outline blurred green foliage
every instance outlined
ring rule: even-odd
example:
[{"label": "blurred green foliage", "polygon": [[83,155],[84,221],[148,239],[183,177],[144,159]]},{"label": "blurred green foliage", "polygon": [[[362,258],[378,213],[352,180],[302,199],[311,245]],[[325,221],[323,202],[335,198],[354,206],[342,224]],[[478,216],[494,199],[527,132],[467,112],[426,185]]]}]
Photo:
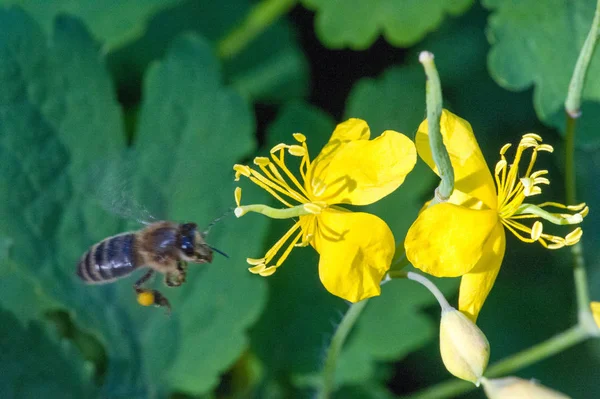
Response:
[{"label": "blurred green foliage", "polygon": [[[488,37],[492,46],[488,58],[490,74],[498,84],[512,90],[521,90],[534,86],[534,105],[539,119],[562,132],[565,127],[564,104],[567,90],[580,49],[584,42],[592,22],[596,5],[595,1],[580,1],[566,2],[559,0],[553,0],[541,2],[530,0],[518,2],[507,0],[484,0],[483,5],[492,11],[489,21]],[[591,64],[583,95],[584,104],[582,110],[587,116],[580,121],[578,129],[578,141],[581,146],[596,147],[600,144],[598,129],[600,125],[600,80],[593,77],[600,75],[600,58],[597,52]]]},{"label": "blurred green foliage", "polygon": [[[120,2],[1,0],[0,19],[0,397],[96,398],[283,398],[313,397],[329,341],[348,304],[326,292],[318,278],[318,256],[311,247],[295,249],[278,273],[266,279],[248,273],[245,257],[260,257],[291,224],[252,213],[238,220],[230,215],[215,225],[206,240],[230,256],[216,257],[211,265],[191,266],[185,285],[164,292],[173,305],[173,315],[138,306],[131,286],[139,274],[108,285],[87,287],[75,275],[76,262],[89,246],[106,237],[140,226],[117,215],[138,203],[159,217],[208,225],[233,207],[233,163],[247,163],[279,142],[291,143],[293,132],[305,133],[312,156],[326,143],[336,123],[352,116],[367,120],[373,137],[390,128],[412,137],[425,115],[424,73],[416,60],[421,49],[434,52],[444,90],[445,106],[471,122],[490,166],[496,162],[500,146],[534,130],[556,147],[556,153],[539,161],[550,170],[552,187],[544,193],[548,200],[563,201],[562,107],[572,69],[594,13],[595,1],[551,2],[484,0],[482,6],[469,0],[422,2],[403,0],[303,1],[230,60],[216,58],[218,42],[242,21],[255,3],[248,0]],[[439,313],[434,298],[423,288],[406,280],[384,284],[381,296],[371,300],[348,339],[338,365],[336,398],[390,399],[450,378],[440,362],[436,339]],[[576,319],[570,253],[524,244],[510,237],[502,270],[478,322],[492,344],[492,363],[572,326]],[[577,138],[579,195],[592,209],[582,228],[592,297],[600,301],[600,253],[594,244],[600,233],[595,207],[598,202],[599,54],[593,56]],[[517,373],[579,398],[599,398],[600,344],[591,341]],[[420,161],[397,192],[362,210],[381,216],[390,226],[399,245],[423,203],[431,198],[437,180]],[[374,75],[365,76],[342,69],[357,54],[373,60]],[[244,202],[270,203],[267,194],[243,181]],[[435,281],[454,304],[458,279]],[[344,104],[328,104],[323,93],[338,91],[349,93]],[[330,69],[332,79],[323,87],[314,87],[315,74]],[[479,390],[466,397],[482,398]]]}]

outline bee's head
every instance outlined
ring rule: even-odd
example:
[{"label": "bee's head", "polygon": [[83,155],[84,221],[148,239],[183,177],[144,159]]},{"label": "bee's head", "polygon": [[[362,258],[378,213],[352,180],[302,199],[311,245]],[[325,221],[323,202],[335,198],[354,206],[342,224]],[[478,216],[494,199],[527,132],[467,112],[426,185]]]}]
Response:
[{"label": "bee's head", "polygon": [[198,232],[196,223],[186,223],[180,225],[178,244],[177,244],[182,253],[184,260],[196,263],[209,263],[212,261],[213,251],[205,242],[202,233]]}]

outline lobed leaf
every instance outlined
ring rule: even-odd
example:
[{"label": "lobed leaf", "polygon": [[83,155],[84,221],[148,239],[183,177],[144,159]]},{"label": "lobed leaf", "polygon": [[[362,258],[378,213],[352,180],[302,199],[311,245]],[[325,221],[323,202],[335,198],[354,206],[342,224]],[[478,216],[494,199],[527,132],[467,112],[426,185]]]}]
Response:
[{"label": "lobed leaf", "polygon": [[[581,0],[571,1],[553,0],[541,2],[530,0],[517,2],[506,0],[485,0],[482,4],[492,12],[489,18],[488,38],[492,46],[488,58],[488,65],[491,75],[498,84],[510,90],[524,90],[533,86],[533,100],[538,117],[545,123],[564,133],[565,126],[564,105],[570,81],[578,55],[590,28],[596,5],[595,0]],[[597,128],[600,122],[600,54],[596,51],[591,62],[583,93],[583,111],[586,115],[578,125],[577,141],[582,145],[597,147],[600,143]]]},{"label": "lobed leaf", "polygon": [[418,42],[428,33],[436,29],[444,19],[445,15],[458,15],[466,11],[472,4],[473,0],[457,0],[449,1],[439,0],[424,2],[416,0],[301,0],[304,6],[316,12],[315,28],[318,36],[322,43],[330,48],[343,48],[348,47],[354,50],[364,50],[374,43],[381,33],[390,44],[399,47],[408,47]]},{"label": "lobed leaf", "polygon": [[120,0],[102,1],[86,0],[82,1],[62,0],[49,1],[39,0],[0,0],[0,4],[7,5],[18,5],[26,11],[37,21],[47,34],[52,34],[55,19],[61,15],[66,14],[76,17],[83,21],[96,39],[102,43],[105,49],[110,50],[120,47],[142,35],[149,18],[158,11],[175,5],[182,0],[146,0],[142,2],[131,0]]},{"label": "lobed leaf", "polygon": [[[108,285],[87,287],[74,275],[78,259],[91,244],[124,230],[124,222],[101,207],[90,186],[98,185],[93,171],[110,160],[109,169],[119,170],[121,158],[131,156],[137,167],[130,171],[124,168],[123,179],[132,181],[136,202],[165,210],[171,219],[186,221],[193,220],[204,226],[233,205],[233,191],[231,165],[252,152],[254,123],[248,103],[221,83],[219,68],[208,43],[194,35],[177,40],[163,62],[155,64],[147,77],[138,133],[133,150],[126,152],[120,111],[99,48],[79,22],[67,17],[58,18],[52,36],[47,38],[35,21],[21,10],[14,8],[0,11],[0,80],[5,84],[0,94],[0,219],[0,235],[12,241],[10,262],[49,300],[38,301],[32,292],[20,292],[37,304],[24,318],[38,318],[45,310],[63,308],[72,314],[76,323],[99,338],[106,348],[109,359],[102,396],[109,398],[162,397],[175,390],[199,395],[215,386],[221,373],[236,360],[247,344],[244,332],[261,311],[265,294],[263,282],[247,274],[243,253],[236,248],[253,248],[261,241],[265,224],[237,224],[238,229],[227,235],[216,225],[208,238],[211,244],[231,254],[231,259],[215,258],[212,265],[191,267],[186,285],[167,294],[175,309],[171,318],[166,318],[161,310],[137,306],[131,285],[138,275]],[[1,303],[16,306],[16,290],[11,290]],[[4,287],[18,281],[9,274],[0,280]]]},{"label": "lobed leaf", "polygon": [[38,323],[31,323],[24,325],[10,312],[0,307],[0,353],[2,353],[2,362],[0,362],[0,390],[4,398],[35,398],[39,397],[50,398],[92,398],[97,397],[97,391],[93,384],[89,371],[81,357],[71,346],[47,334],[43,327]]},{"label": "lobed leaf", "polygon": [[[250,0],[228,0],[219,2],[209,2],[185,1],[172,8],[163,10],[152,17],[144,35],[134,42],[109,55],[109,64],[121,87],[129,87],[140,79],[142,73],[152,61],[163,57],[173,39],[184,32],[195,32],[210,40],[215,45],[241,22],[250,11],[253,4]],[[309,74],[306,56],[301,49],[293,27],[283,18],[269,27],[236,56],[224,62],[224,74],[227,80],[240,93],[254,101],[281,103],[293,98],[301,98],[307,96]]]}]

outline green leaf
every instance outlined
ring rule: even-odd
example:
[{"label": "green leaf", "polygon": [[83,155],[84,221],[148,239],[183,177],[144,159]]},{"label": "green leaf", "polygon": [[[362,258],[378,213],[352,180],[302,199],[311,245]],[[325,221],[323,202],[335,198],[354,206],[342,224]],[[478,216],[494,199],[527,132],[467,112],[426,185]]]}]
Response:
[{"label": "green leaf", "polygon": [[[124,230],[123,222],[102,208],[89,183],[97,166],[108,160],[124,182],[131,181],[134,202],[166,212],[165,216],[178,221],[195,221],[205,227],[233,205],[232,165],[254,151],[254,123],[249,106],[241,97],[222,85],[219,67],[207,42],[192,35],[177,41],[164,60],[154,65],[147,77],[139,127],[133,149],[124,156],[133,158],[135,169],[120,168],[125,146],[121,115],[99,49],[80,23],[69,18],[58,18],[52,38],[46,38],[34,21],[19,9],[0,10],[0,80],[4,89],[0,93],[0,202],[0,235],[13,241],[10,260],[50,301],[38,301],[31,290],[19,293],[36,304],[30,318],[40,317],[40,312],[64,307],[74,316],[74,322],[104,342],[109,358],[103,396],[112,398],[163,397],[173,391],[201,394],[216,385],[220,374],[233,363],[247,345],[244,332],[261,312],[265,293],[263,281],[246,272],[243,248],[251,251],[261,242],[266,223],[236,222],[236,229],[227,234],[223,227],[233,222],[231,217],[215,225],[207,239],[211,245],[230,253],[230,259],[216,257],[211,265],[191,266],[186,283],[180,289],[165,293],[173,305],[173,315],[168,319],[161,310],[138,306],[131,285],[139,275],[103,286],[86,286],[74,275],[78,259],[91,244]],[[121,186],[95,188],[121,197]],[[19,294],[13,289],[4,301],[14,307]],[[7,275],[0,280],[4,288],[16,280]]]},{"label": "green leaf", "polygon": [[4,398],[85,398],[97,397],[97,393],[84,362],[79,355],[71,346],[64,342],[60,342],[54,337],[48,335],[39,323],[30,323],[25,327],[12,313],[0,308],[0,353],[2,353],[2,362],[0,362],[0,390]]},{"label": "green leaf", "polygon": [[[250,107],[238,94],[220,84],[219,68],[208,43],[195,35],[188,35],[175,41],[165,60],[150,70],[145,82],[145,98],[141,111],[139,133],[135,144],[144,183],[152,186],[154,198],[144,197],[144,201],[169,204],[167,213],[177,220],[198,220],[205,226],[233,206],[232,165],[254,152],[254,122]],[[202,272],[196,273],[192,266],[188,280],[173,303],[179,314],[179,351],[168,360],[172,361],[166,377],[173,388],[183,392],[200,393],[216,385],[220,373],[230,366],[248,344],[245,338],[245,329],[257,319],[264,304],[265,289],[263,280],[246,271],[246,251],[257,250],[266,231],[266,219],[251,224],[249,220],[234,220],[231,214],[229,218],[213,228],[208,238],[210,244],[229,252],[230,259],[220,257]],[[161,340],[162,334],[157,331],[148,342]],[[163,373],[162,365],[154,365],[157,374]],[[149,358],[149,367],[155,362]]]},{"label": "green leaf", "polygon": [[33,17],[42,27],[47,34],[52,34],[54,21],[59,15],[66,14],[74,16],[82,20],[97,40],[102,42],[105,50],[111,50],[122,46],[134,40],[143,34],[149,18],[158,11],[175,5],[182,0],[146,0],[142,2],[134,0],[118,0],[102,1],[86,0],[82,1],[62,0],[49,1],[39,0],[0,0],[0,4],[7,5],[19,5]]},{"label": "green leaf", "polygon": [[[307,61],[300,47],[293,28],[286,20],[282,19],[268,28],[235,57],[224,64],[224,75],[236,90],[255,101],[280,103],[287,101],[291,98],[306,97],[309,88],[308,81],[309,75]],[[109,63],[121,86],[128,87],[137,82],[149,63],[163,56],[173,39],[183,32],[196,32],[215,43],[238,25],[250,10],[253,3],[248,0],[228,0],[224,2],[206,2],[186,1],[177,6],[159,13],[150,21],[147,31],[139,40],[109,56]]]},{"label": "green leaf", "polygon": [[302,0],[302,4],[316,12],[316,33],[323,44],[330,48],[343,48],[348,47],[355,50],[363,50],[373,44],[380,34],[392,45],[400,47],[408,47],[418,42],[428,33],[436,29],[443,20],[446,14],[453,15],[458,15],[466,11],[472,4],[473,0],[456,0],[448,1],[440,0],[424,2],[416,0],[405,0],[400,2],[395,0]]},{"label": "green leaf", "polygon": [[[488,56],[490,73],[497,83],[506,88],[513,90],[524,90],[534,86],[533,100],[538,117],[547,124],[563,132],[565,127],[564,106],[568,87],[579,52],[590,28],[596,4],[595,0],[579,0],[571,2],[556,0],[540,2],[533,0],[516,2],[504,0],[484,0],[483,5],[492,11],[489,21],[489,38],[492,48]],[[578,125],[577,139],[580,144],[586,146],[598,146],[600,142],[597,127],[600,123],[600,54],[597,50],[590,65],[583,95],[584,104],[582,110],[585,116]]]}]

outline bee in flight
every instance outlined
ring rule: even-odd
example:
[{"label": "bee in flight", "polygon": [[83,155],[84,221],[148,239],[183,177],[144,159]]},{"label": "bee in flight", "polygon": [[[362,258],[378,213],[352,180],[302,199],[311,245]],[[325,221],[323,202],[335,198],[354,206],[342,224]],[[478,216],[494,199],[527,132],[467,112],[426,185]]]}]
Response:
[{"label": "bee in flight", "polygon": [[77,275],[85,282],[89,284],[102,284],[109,283],[126,276],[142,266],[150,268],[133,286],[137,296],[138,303],[144,306],[154,305],[165,308],[170,313],[170,304],[166,297],[156,290],[142,288],[156,271],[165,275],[165,284],[170,287],[178,287],[186,280],[187,266],[188,262],[201,264],[206,263],[211,263],[213,256],[213,250],[222,253],[210,246],[204,241],[205,233],[198,232],[196,223],[186,223],[182,224],[166,221],[156,221],[137,231],[124,233],[107,238],[92,246],[81,258],[77,267]]}]

